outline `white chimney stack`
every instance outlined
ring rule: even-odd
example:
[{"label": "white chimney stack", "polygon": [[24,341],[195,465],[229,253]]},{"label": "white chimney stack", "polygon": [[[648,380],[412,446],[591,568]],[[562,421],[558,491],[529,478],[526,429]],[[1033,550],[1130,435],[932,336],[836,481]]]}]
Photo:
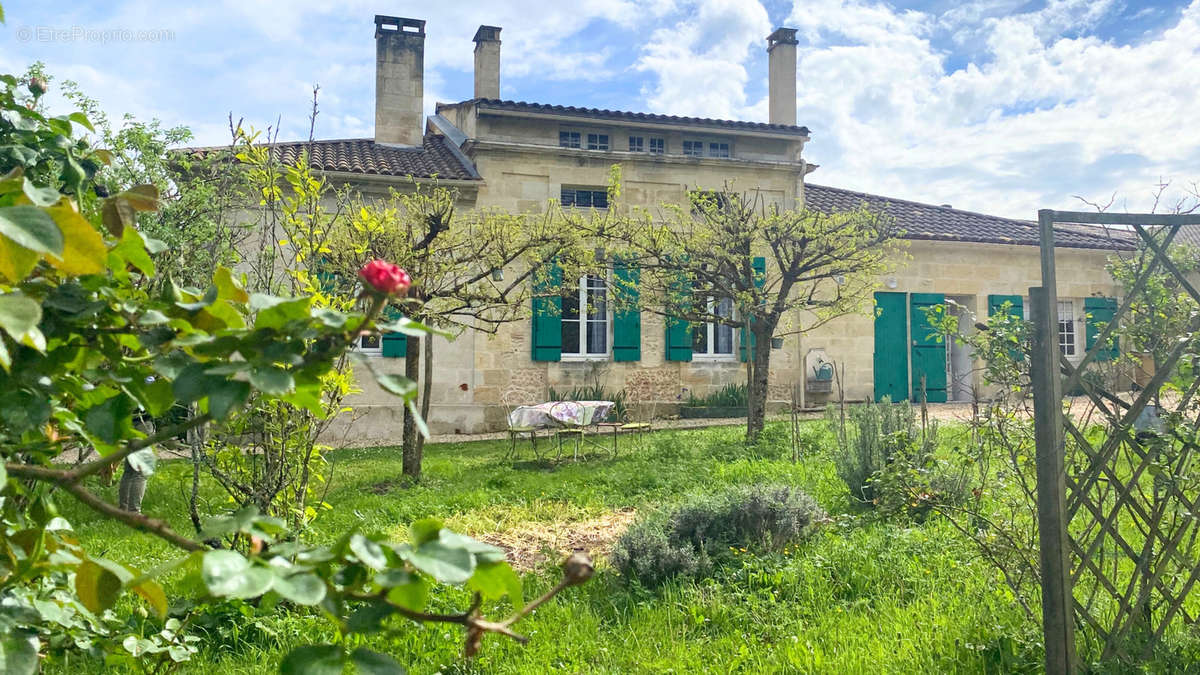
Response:
[{"label": "white chimney stack", "polygon": [[375,36],[377,50],[375,112],[375,142],[380,143],[420,147],[423,139],[423,56],[425,36],[425,20],[375,15]]},{"label": "white chimney stack", "polygon": [[780,27],[767,37],[769,61],[769,123],[775,124],[795,126],[797,122],[796,112],[797,100],[796,95],[797,73],[797,48],[796,29]]},{"label": "white chimney stack", "polygon": [[474,98],[500,99],[500,52],[501,42],[499,36],[501,27],[481,25],[478,29],[473,39],[475,43],[474,56]]}]

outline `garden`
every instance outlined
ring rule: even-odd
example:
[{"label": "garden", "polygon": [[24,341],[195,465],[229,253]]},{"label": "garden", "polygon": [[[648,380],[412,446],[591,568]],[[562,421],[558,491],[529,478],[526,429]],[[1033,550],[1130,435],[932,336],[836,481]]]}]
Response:
[{"label": "garden", "polygon": [[[44,106],[50,82],[37,66],[23,76],[0,75],[0,529],[0,670],[6,673],[197,672],[303,674],[434,672],[1041,672],[1043,659],[1034,426],[1030,405],[1030,324],[1006,310],[987,318],[969,343],[994,394],[961,419],[939,421],[910,403],[831,404],[823,419],[767,421],[765,407],[772,341],[801,307],[824,321],[855,311],[889,261],[897,233],[874,213],[765,212],[736,194],[700,195],[670,228],[619,210],[620,172],[614,168],[608,213],[553,213],[541,219],[493,213],[456,216],[452,191],[421,186],[371,202],[329,183],[305,162],[283,163],[260,142],[269,136],[231,123],[232,145],[222,152],[171,153],[188,132],[106,119],[91,100],[64,82],[64,94],[80,111],[54,116]],[[544,460],[508,440],[427,443],[433,336],[525,320],[559,299],[552,278],[596,266],[601,236],[646,264],[623,278],[689,321],[712,319],[692,295],[736,298],[746,339],[747,383],[684,401],[697,417],[746,416],[745,425],[631,434],[612,455]],[[1120,379],[1116,351],[1096,380],[1074,378],[1087,397],[1068,409],[1067,468],[1075,473],[1110,436],[1136,455],[1085,479],[1098,490],[1106,533],[1081,559],[1099,582],[1081,586],[1078,659],[1089,672],[1194,672],[1200,662],[1199,601],[1191,594],[1197,549],[1194,504],[1194,362],[1179,361],[1196,338],[1190,286],[1153,273],[1146,260],[1113,270],[1156,294],[1134,310],[1120,334],[1160,360],[1152,389],[1165,418],[1134,433],[1093,419],[1102,386]],[[405,412],[396,446],[343,449],[328,443],[331,427],[361,379],[371,378]],[[1124,555],[1146,523],[1116,508],[1145,487],[1153,515],[1142,558],[1186,568],[1172,579]],[[403,375],[354,354],[364,338],[400,335],[408,340]],[[623,412],[629,397],[598,386],[560,393],[562,398],[608,398]],[[1117,577],[1141,580],[1136,600],[1100,587]],[[1138,413],[1150,397],[1125,391],[1109,398]],[[959,333],[945,315],[929,319],[942,337]],[[253,223],[236,219],[249,199],[260,205]],[[773,251],[773,268],[752,255],[760,246]],[[723,235],[738,245],[712,246]]]}]

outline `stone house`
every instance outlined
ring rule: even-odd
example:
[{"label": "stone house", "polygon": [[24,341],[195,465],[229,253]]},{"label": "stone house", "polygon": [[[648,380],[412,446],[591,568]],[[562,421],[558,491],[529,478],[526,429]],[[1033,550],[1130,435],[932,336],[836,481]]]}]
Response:
[{"label": "stone house", "polygon": [[[425,119],[423,93],[424,21],[378,15],[374,20],[377,64],[375,138],[277,144],[277,150],[289,159],[308,149],[312,165],[336,182],[348,183],[367,194],[432,180],[457,190],[463,208],[499,208],[519,213],[544,209],[552,199],[569,206],[606,208],[606,180],[612,164],[622,165],[624,199],[645,206],[684,201],[687,190],[719,188],[729,181],[786,208],[849,209],[864,203],[895,216],[910,241],[907,261],[881,283],[876,314],[845,317],[773,346],[770,397],[776,404],[788,400],[793,384],[812,380],[826,362],[838,365],[847,399],[910,398],[923,380],[928,401],[967,400],[979,382],[965,349],[923,339],[918,308],[953,299],[952,310],[985,314],[1005,305],[1021,312],[1023,294],[1040,279],[1036,224],[810,184],[805,177],[817,168],[803,157],[810,131],[796,122],[796,31],[782,27],[768,36],[769,119],[766,123],[648,114],[504,100],[500,92],[500,27],[481,26],[475,36],[474,97],[457,103],[437,103],[435,114]],[[631,401],[669,415],[689,393],[703,395],[746,376],[731,328],[717,324],[692,327],[691,340],[671,339],[662,320],[650,312],[614,318],[602,284],[585,277],[560,317],[538,317],[509,324],[493,336],[469,331],[453,341],[435,340],[431,427],[436,434],[502,429],[508,406],[547,399],[550,387],[562,391],[584,383],[625,390]],[[1117,235],[1082,227],[1059,228],[1060,319],[1066,355],[1081,355],[1091,331],[1117,293],[1105,270],[1105,257],[1129,244]],[[348,437],[363,441],[398,439],[402,409],[364,377],[364,392],[350,401],[356,413],[346,420]],[[405,343],[399,335],[365,341],[361,348],[387,371],[402,372]],[[815,381],[805,403],[820,404],[831,396]]]}]

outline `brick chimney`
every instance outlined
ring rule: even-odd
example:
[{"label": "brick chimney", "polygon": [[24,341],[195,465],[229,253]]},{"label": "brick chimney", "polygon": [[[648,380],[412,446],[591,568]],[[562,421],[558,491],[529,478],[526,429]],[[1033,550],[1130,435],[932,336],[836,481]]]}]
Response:
[{"label": "brick chimney", "polygon": [[500,53],[501,41],[499,37],[501,27],[481,25],[478,29],[473,39],[475,43],[474,56],[474,98],[500,99]]},{"label": "brick chimney", "polygon": [[797,38],[796,29],[780,27],[767,37],[769,61],[769,123],[796,126]]},{"label": "brick chimney", "polygon": [[421,147],[423,134],[423,56],[425,36],[425,20],[375,15],[376,61],[375,138],[376,143]]}]

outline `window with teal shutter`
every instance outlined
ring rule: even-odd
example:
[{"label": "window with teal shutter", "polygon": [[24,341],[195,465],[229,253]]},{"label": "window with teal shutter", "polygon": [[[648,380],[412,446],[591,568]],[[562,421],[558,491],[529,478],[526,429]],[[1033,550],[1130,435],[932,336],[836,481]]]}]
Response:
[{"label": "window with teal shutter", "polygon": [[[1024,319],[1023,306],[1023,300],[1022,296],[1016,295],[1004,295],[994,294],[988,296],[988,317],[1001,313],[1004,308],[1005,303],[1009,303],[1008,313],[1013,316],[1019,319]],[[1013,360],[1022,360],[1024,356],[1023,352],[1019,349],[1014,349],[1009,352]]]},{"label": "window with teal shutter", "polygon": [[[689,362],[693,360],[692,341],[692,331],[689,323],[681,318],[666,316],[665,321],[665,357],[666,361],[683,362]],[[682,297],[681,309],[685,312],[690,308],[687,298],[690,294],[690,284],[685,275],[680,273],[672,289],[673,294]]]},{"label": "window with teal shutter", "polygon": [[[407,336],[402,333],[396,333],[384,333],[381,337],[381,355],[384,357],[394,358],[405,357],[407,352]],[[382,315],[388,321],[396,321],[403,317],[402,313],[395,306],[389,305],[384,308]]]},{"label": "window with teal shutter", "polygon": [[[747,325],[740,330],[739,358],[743,362],[747,361],[751,352],[755,349],[756,342],[756,338]],[[756,288],[761,289],[765,287],[766,277],[766,262],[764,257],[755,257],[752,261],[752,266],[754,277],[754,284]],[[749,345],[749,350],[747,350],[747,341]]]},{"label": "window with teal shutter", "polygon": [[562,356],[562,298],[560,294],[563,277],[562,267],[550,261],[545,272],[534,276],[533,287],[531,333],[531,356],[533,361],[560,361]]},{"label": "window with teal shutter", "polygon": [[[1086,349],[1091,350],[1103,328],[1113,321],[1117,308],[1117,303],[1115,298],[1090,297],[1085,299],[1084,305],[1086,314]],[[1108,361],[1115,360],[1119,354],[1119,346],[1117,338],[1114,334],[1110,339],[1110,343],[1098,350],[1096,356],[1096,361]]]},{"label": "window with teal shutter", "polygon": [[641,357],[640,348],[641,329],[640,312],[637,305],[639,292],[640,270],[635,264],[617,258],[614,263],[613,274],[618,299],[617,308],[613,315],[613,360],[619,362],[639,361]]}]

